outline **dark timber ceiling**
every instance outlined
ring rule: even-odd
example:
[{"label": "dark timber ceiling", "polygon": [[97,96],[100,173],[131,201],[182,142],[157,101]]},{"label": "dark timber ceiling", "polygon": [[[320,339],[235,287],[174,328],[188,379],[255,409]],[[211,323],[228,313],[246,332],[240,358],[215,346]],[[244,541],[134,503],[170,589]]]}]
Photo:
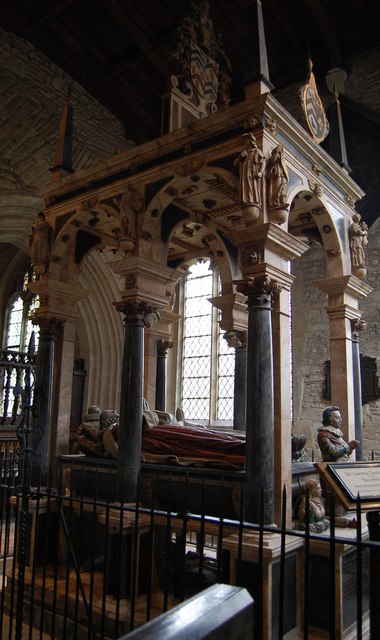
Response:
[{"label": "dark timber ceiling", "polygon": [[[167,58],[172,47],[175,26],[188,8],[189,0],[2,0],[0,4],[0,27],[25,38],[42,51],[125,123],[128,138],[133,138],[138,142],[156,137],[160,132],[161,97],[166,93],[169,72]],[[316,75],[323,76],[329,68],[345,65],[350,57],[363,53],[379,45],[379,0],[262,0],[271,82],[279,89],[295,81],[303,81],[307,71],[306,60],[310,48]],[[248,0],[210,0],[210,13],[215,28],[223,34],[226,52],[232,63],[232,102],[238,101],[242,95],[241,85],[243,70],[246,65],[247,38],[256,36],[249,30],[248,13]]]}]

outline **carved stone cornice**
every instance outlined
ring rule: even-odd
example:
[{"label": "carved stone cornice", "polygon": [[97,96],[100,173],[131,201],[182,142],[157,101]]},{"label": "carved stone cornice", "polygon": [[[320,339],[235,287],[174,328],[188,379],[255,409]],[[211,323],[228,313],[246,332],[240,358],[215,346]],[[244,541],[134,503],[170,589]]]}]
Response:
[{"label": "carved stone cornice", "polygon": [[366,298],[373,290],[370,286],[355,276],[353,275],[347,275],[343,276],[319,279],[313,281],[321,291],[330,295],[331,296],[337,296],[346,294],[350,295],[354,298],[359,299]]},{"label": "carved stone cornice", "polygon": [[226,234],[231,242],[245,252],[251,254],[260,252],[260,259],[266,262],[266,252],[269,251],[287,260],[292,260],[302,255],[309,248],[305,243],[287,232],[276,224],[270,222],[261,225],[251,226],[229,229]]},{"label": "carved stone cornice", "polygon": [[39,307],[35,310],[34,317],[38,323],[40,318],[54,318],[62,321],[75,321],[79,318],[78,302],[87,297],[89,292],[85,289],[75,284],[62,282],[47,277],[43,277],[38,280],[29,282],[28,289],[39,296]]}]

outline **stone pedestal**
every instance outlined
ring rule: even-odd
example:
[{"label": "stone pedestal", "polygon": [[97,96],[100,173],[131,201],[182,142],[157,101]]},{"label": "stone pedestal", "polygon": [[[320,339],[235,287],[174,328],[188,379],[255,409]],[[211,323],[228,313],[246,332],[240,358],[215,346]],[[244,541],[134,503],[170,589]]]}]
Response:
[{"label": "stone pedestal", "polygon": [[[330,629],[333,612],[335,623],[335,640],[353,640],[357,638],[357,549],[349,542],[356,540],[356,529],[336,528],[335,533],[337,538],[345,538],[347,543],[341,542],[333,544],[335,557],[334,566],[335,586],[331,578],[331,564],[330,560],[331,548],[329,540],[310,540],[309,585],[309,640],[329,639],[331,635]],[[363,627],[363,638],[369,625],[369,548],[362,547],[362,581],[363,597],[362,601]],[[369,536],[365,526],[362,530],[363,539]],[[329,537],[329,529],[323,536]]]},{"label": "stone pedestal", "polygon": [[[244,534],[241,547],[239,543],[239,537],[236,533],[223,539],[223,550],[224,556],[229,558],[229,583],[246,587],[254,599],[255,605],[255,624],[262,620],[262,640],[269,640],[279,637],[279,623],[280,605],[278,596],[280,579],[281,535],[264,533],[262,549],[260,543],[259,534],[253,534]],[[285,546],[285,580],[283,610],[284,614],[283,633],[285,638],[297,637],[297,633],[300,628],[300,613],[297,606],[300,584],[301,560],[300,551],[303,545],[303,539],[286,535]],[[260,553],[262,553],[262,576],[260,576]]]},{"label": "stone pedestal", "polygon": [[150,529],[150,517],[140,513],[137,524],[135,512],[123,512],[121,515],[119,510],[111,509],[109,513],[103,513],[98,516],[98,522],[106,528],[106,550],[105,557],[106,561],[104,566],[106,594],[119,598],[133,597],[149,591],[150,573],[149,568],[151,536],[149,535]]},{"label": "stone pedestal", "polygon": [[[32,571],[33,567],[41,567],[47,564],[51,564],[56,562],[58,558],[58,549],[59,515],[55,500],[48,500],[48,498],[42,498],[38,500],[30,499],[28,503],[27,526],[25,552],[25,556],[24,561],[26,570]],[[15,496],[11,496],[10,502],[19,512],[18,526],[15,532],[15,537],[14,548],[18,549],[17,562],[21,562],[21,557],[20,553],[21,549],[21,520],[20,515],[22,507],[22,501]]]}]

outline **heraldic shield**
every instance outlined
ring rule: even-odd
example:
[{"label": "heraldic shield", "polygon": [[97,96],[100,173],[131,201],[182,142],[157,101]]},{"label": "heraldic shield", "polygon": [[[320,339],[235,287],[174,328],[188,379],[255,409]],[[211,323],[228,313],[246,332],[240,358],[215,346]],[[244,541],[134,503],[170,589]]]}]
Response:
[{"label": "heraldic shield", "polygon": [[190,51],[190,76],[191,82],[197,95],[200,99],[208,104],[214,104],[218,95],[218,79],[219,65],[199,47],[195,44],[193,42]]}]

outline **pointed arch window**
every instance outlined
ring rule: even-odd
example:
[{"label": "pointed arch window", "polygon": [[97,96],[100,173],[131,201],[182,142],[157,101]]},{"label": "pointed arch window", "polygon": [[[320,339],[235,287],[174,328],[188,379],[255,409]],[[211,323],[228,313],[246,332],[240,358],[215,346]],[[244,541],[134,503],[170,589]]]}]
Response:
[{"label": "pointed arch window", "polygon": [[13,294],[8,304],[6,320],[6,327],[4,345],[4,349],[22,352],[27,351],[32,332],[34,332],[35,338],[35,351],[38,347],[39,331],[39,327],[33,325],[31,318],[35,309],[39,306],[38,296],[34,295],[27,291],[27,287],[29,276],[28,271],[24,277],[22,290]]},{"label": "pointed arch window", "polygon": [[220,279],[217,267],[209,261],[201,261],[189,268],[183,284],[182,318],[183,318],[182,367],[180,403],[186,419],[214,425],[231,425],[233,419],[235,350],[229,349],[223,337],[224,331],[219,327],[220,311],[211,304],[209,299],[218,295],[220,291]]}]

